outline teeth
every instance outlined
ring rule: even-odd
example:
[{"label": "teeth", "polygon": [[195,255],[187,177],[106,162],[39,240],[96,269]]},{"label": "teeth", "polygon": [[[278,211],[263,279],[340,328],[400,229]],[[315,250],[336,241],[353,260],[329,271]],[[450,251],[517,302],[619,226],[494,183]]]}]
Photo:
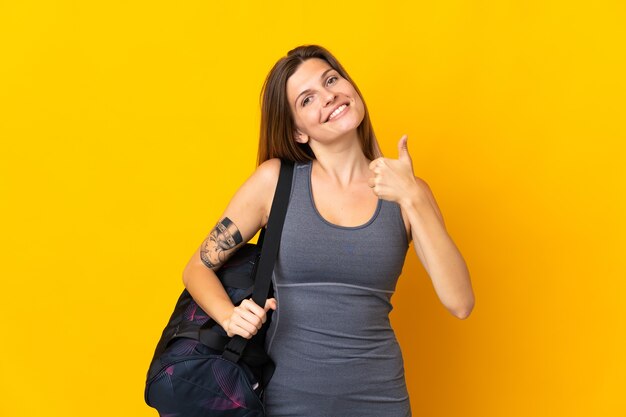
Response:
[{"label": "teeth", "polygon": [[330,115],[328,120],[330,120],[332,119],[342,112],[347,106],[346,103],[338,108]]}]

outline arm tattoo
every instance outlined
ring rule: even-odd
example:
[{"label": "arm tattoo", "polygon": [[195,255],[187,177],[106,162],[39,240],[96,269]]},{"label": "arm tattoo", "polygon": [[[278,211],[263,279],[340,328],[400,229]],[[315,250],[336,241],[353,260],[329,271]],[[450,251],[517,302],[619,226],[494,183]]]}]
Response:
[{"label": "arm tattoo", "polygon": [[225,260],[225,251],[232,249],[243,241],[241,234],[235,224],[226,216],[220,223],[219,221],[202,244],[200,253],[202,262],[209,268],[213,269],[222,264]]}]

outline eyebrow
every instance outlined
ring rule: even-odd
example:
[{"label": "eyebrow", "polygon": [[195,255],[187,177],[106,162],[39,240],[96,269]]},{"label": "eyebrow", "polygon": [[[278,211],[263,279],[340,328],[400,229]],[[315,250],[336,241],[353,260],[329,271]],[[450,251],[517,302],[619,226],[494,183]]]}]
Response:
[{"label": "eyebrow", "polygon": [[[297,103],[300,97],[301,96],[312,91],[313,90],[309,89],[302,91],[296,98],[293,104],[297,106]],[[321,74],[320,79],[323,79],[326,75],[329,72],[334,70],[334,68],[329,68]]]}]

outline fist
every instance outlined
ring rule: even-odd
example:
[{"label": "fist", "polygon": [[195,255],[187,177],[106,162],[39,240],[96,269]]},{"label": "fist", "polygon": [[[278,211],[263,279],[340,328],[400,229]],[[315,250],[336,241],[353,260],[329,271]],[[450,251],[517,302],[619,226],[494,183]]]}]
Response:
[{"label": "fist", "polygon": [[234,307],[233,311],[230,317],[224,321],[223,327],[229,337],[233,337],[235,335],[239,335],[247,339],[253,337],[267,320],[267,312],[269,309],[276,310],[277,304],[275,297],[267,299],[263,309],[250,298],[242,301],[239,305]]},{"label": "fist", "polygon": [[374,193],[380,198],[398,203],[400,203],[412,193],[415,191],[417,185],[413,171],[412,160],[408,150],[408,136],[403,134],[398,144],[398,159],[394,159],[382,157],[375,159],[370,163],[369,168],[373,175],[368,181],[368,184]]}]

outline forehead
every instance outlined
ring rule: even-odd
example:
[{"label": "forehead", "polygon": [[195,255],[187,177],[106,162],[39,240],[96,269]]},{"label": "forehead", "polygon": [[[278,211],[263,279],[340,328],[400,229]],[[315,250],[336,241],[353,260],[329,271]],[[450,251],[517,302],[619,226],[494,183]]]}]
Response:
[{"label": "forehead", "polygon": [[287,81],[287,95],[290,101],[294,100],[300,92],[310,88],[313,88],[320,83],[320,77],[322,73],[331,67],[326,61],[318,58],[311,58],[301,63],[296,71],[291,75]]}]

